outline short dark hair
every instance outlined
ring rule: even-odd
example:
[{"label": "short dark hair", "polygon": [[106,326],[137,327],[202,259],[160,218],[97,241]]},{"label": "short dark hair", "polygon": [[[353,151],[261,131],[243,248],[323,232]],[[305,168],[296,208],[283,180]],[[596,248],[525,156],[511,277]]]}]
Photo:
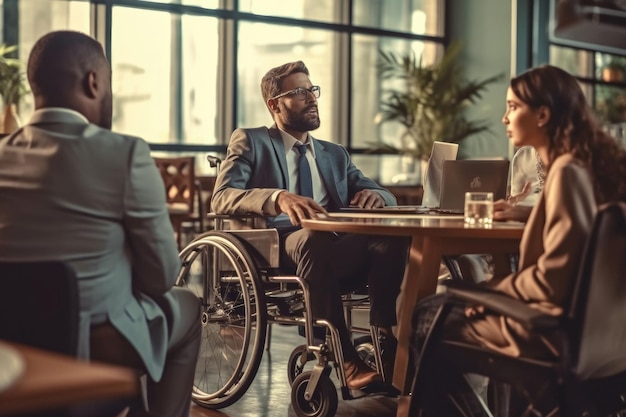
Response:
[{"label": "short dark hair", "polygon": [[274,97],[282,92],[281,89],[283,80],[287,77],[295,73],[303,73],[309,76],[309,71],[306,66],[302,61],[297,61],[284,64],[280,66],[270,69],[264,76],[261,81],[261,90],[264,102],[267,104],[268,99]]},{"label": "short dark hair", "polygon": [[74,87],[76,82],[82,82],[81,77],[90,69],[107,63],[103,48],[95,39],[81,32],[64,30],[50,32],[39,39],[35,44],[30,54],[27,69],[27,77],[34,95],[52,97],[64,93],[70,88]]}]

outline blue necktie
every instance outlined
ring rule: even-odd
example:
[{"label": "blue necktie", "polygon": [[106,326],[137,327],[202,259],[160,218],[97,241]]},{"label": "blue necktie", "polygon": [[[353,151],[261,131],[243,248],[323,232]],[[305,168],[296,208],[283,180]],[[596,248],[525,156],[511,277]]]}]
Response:
[{"label": "blue necktie", "polygon": [[299,195],[305,196],[313,198],[313,192],[312,179],[310,167],[309,163],[306,157],[307,145],[296,145],[295,146],[298,150],[300,154],[298,161],[298,190]]}]

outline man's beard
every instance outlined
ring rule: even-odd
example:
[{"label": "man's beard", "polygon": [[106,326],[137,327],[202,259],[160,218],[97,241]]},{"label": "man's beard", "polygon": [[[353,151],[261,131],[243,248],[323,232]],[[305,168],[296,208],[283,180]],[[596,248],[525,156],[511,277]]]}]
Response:
[{"label": "man's beard", "polygon": [[320,122],[319,113],[316,113],[314,116],[307,113],[313,108],[317,109],[317,105],[312,105],[305,108],[301,113],[287,112],[287,116],[284,122],[285,126],[292,130],[300,132],[306,132],[311,131],[316,129],[320,127]]}]

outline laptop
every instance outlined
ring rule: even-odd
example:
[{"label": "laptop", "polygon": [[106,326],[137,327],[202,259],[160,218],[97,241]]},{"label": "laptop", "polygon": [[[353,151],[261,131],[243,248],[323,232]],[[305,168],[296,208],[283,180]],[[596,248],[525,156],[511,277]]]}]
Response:
[{"label": "laptop", "polygon": [[[441,212],[438,210],[442,177],[443,163],[448,160],[455,160],[458,152],[458,144],[438,141],[434,141],[427,168],[424,174],[423,183],[423,196],[421,205],[412,205],[390,206],[366,209],[367,208],[350,207],[340,208],[340,211],[359,213],[402,214],[424,214],[432,212],[436,213]],[[446,210],[440,213],[447,214]]]},{"label": "laptop", "polygon": [[492,192],[494,197],[494,201],[505,198],[507,188],[509,168],[509,160],[448,160],[443,162],[443,168],[439,210],[446,211],[452,213],[463,213],[464,207],[465,192]]},{"label": "laptop", "polygon": [[438,207],[439,203],[443,165],[444,161],[449,160],[456,160],[459,145],[455,143],[451,143],[435,141],[433,145],[427,168],[423,180],[423,194],[422,205],[426,207]]}]

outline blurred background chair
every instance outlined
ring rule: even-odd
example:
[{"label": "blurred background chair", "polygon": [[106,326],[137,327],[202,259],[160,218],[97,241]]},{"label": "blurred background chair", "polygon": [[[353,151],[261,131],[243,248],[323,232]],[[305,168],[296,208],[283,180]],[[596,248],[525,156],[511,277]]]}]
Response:
[{"label": "blurred background chair", "polygon": [[[168,209],[170,217],[176,236],[179,249],[185,244],[183,236],[190,232],[193,234],[205,232],[205,219],[206,213],[202,196],[202,187],[195,174],[195,157],[179,157],[167,158],[157,157],[153,158],[164,182]],[[189,240],[193,239],[192,235]]]}]

